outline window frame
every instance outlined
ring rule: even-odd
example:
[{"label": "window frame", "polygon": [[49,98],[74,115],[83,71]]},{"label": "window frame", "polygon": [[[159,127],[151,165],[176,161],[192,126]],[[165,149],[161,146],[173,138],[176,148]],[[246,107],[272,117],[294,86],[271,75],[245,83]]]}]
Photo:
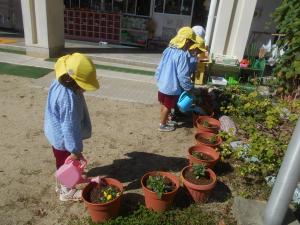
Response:
[{"label": "window frame", "polygon": [[175,15],[188,16],[192,16],[193,14],[193,12],[195,0],[192,0],[192,2],[191,13],[188,15],[183,14],[182,15],[181,10],[183,6],[183,1],[185,0],[181,0],[180,13],[181,14],[177,14],[165,13],[166,9],[165,11],[166,4],[166,0],[162,0],[164,1],[163,6],[163,12],[156,12],[155,9],[155,4],[156,0],[154,0],[153,11],[153,13],[162,14],[171,15]]}]

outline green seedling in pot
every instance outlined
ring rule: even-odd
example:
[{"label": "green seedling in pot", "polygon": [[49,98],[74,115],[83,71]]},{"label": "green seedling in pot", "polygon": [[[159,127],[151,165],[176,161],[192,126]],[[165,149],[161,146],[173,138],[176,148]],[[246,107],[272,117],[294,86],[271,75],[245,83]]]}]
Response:
[{"label": "green seedling in pot", "polygon": [[149,176],[149,178],[147,180],[147,188],[157,193],[158,198],[161,199],[163,193],[169,192],[172,191],[172,186],[166,182],[166,178],[160,175],[155,175],[157,176]]},{"label": "green seedling in pot", "polygon": [[199,159],[203,159],[204,157],[203,153],[199,152],[193,152],[192,155],[197,158]]},{"label": "green seedling in pot", "polygon": [[216,144],[217,142],[217,135],[214,135],[209,138],[209,142],[212,144]]},{"label": "green seedling in pot", "polygon": [[207,128],[211,128],[212,126],[209,122],[205,120],[202,125],[203,125],[203,127]]},{"label": "green seedling in pot", "polygon": [[198,165],[193,165],[192,170],[193,168],[193,173],[197,180],[198,179],[201,177],[204,177],[205,175],[205,170],[206,170],[204,165],[202,164],[196,164]]}]

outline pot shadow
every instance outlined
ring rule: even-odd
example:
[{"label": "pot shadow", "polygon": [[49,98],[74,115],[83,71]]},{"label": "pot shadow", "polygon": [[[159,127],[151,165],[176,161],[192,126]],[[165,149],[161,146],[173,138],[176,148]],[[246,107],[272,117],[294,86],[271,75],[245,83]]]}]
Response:
[{"label": "pot shadow", "polygon": [[231,198],[232,196],[232,195],[231,191],[227,185],[220,181],[217,181],[216,186],[214,188],[211,192],[209,202],[224,202]]},{"label": "pot shadow", "polygon": [[152,153],[134,151],[130,153],[124,154],[129,158],[123,159],[117,159],[113,161],[113,164],[105,166],[96,167],[91,169],[86,173],[87,177],[103,176],[112,177],[117,179],[123,183],[128,183],[125,190],[139,189],[141,186],[140,181],[143,175],[148,172],[153,171],[166,171],[179,172],[184,167],[188,164],[187,159],[178,157],[168,157]]},{"label": "pot shadow", "polygon": [[179,187],[178,191],[175,196],[174,199],[174,207],[176,208],[183,209],[188,207],[192,204],[194,203],[194,202],[191,196],[188,192],[188,190],[184,187]]},{"label": "pot shadow", "polygon": [[144,196],[140,194],[136,193],[124,193],[122,197],[122,201],[121,206],[120,216],[126,216],[131,215],[134,211],[138,209],[140,205],[145,205],[145,203]]},{"label": "pot shadow", "polygon": [[234,169],[233,168],[229,162],[226,162],[219,160],[214,167],[214,172],[215,172],[217,176],[221,176],[225,175],[229,173],[232,173]]}]

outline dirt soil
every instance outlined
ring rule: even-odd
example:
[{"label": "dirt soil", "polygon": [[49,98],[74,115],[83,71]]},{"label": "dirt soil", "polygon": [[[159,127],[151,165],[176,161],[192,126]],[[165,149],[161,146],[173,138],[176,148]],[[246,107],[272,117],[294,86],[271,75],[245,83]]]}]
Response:
[{"label": "dirt soil", "polygon": [[[0,75],[0,103],[1,107],[0,116],[0,152],[2,159],[0,165],[0,224],[65,224],[71,220],[88,216],[83,203],[60,202],[55,191],[55,182],[54,178],[55,166],[54,156],[43,132],[43,118],[47,89],[34,87],[32,79],[4,75]],[[194,144],[193,128],[189,127],[178,128],[175,132],[163,133],[157,131],[159,118],[159,105],[147,105],[103,99],[98,97],[86,96],[87,104],[89,109],[93,127],[92,137],[84,142],[84,154],[88,162],[87,170],[89,176],[106,175],[117,178],[127,186],[127,192],[141,193],[140,184],[140,179],[144,173],[154,170],[170,170],[179,175],[179,171],[187,164],[186,159],[187,149]]]}]

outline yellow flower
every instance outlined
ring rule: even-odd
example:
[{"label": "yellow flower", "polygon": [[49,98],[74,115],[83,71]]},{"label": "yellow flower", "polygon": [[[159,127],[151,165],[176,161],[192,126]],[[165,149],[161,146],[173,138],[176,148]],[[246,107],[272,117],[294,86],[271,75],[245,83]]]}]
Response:
[{"label": "yellow flower", "polygon": [[112,197],[112,195],[107,195],[107,200],[110,200]]},{"label": "yellow flower", "polygon": [[104,190],[104,193],[103,193],[106,198],[107,194]]}]

